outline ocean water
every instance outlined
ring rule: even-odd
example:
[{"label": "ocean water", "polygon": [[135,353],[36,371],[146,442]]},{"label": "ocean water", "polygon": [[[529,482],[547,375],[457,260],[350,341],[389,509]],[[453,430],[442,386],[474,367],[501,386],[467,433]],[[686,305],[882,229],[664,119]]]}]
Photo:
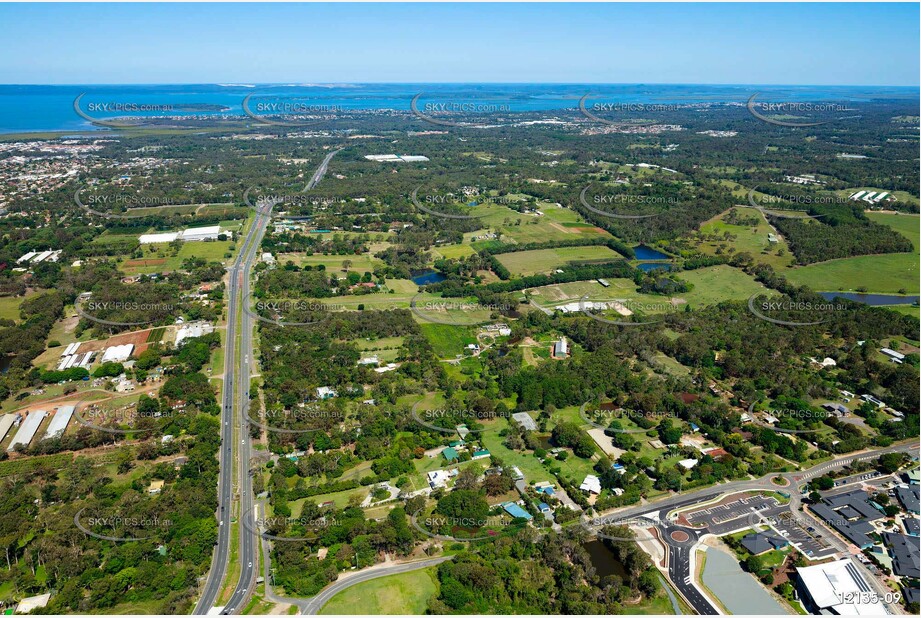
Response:
[{"label": "ocean water", "polygon": [[[82,94],[78,107],[93,118],[103,120],[127,116],[142,116],[218,114],[243,117],[243,99],[251,94],[250,110],[256,109],[258,103],[295,103],[299,109],[337,108],[341,110],[409,110],[413,96],[422,93],[417,106],[423,111],[444,104],[476,106],[476,110],[518,112],[575,109],[581,97],[589,93],[587,108],[596,102],[660,104],[705,102],[716,103],[744,103],[753,93],[760,92],[759,101],[838,101],[861,102],[883,99],[918,100],[918,88],[797,86],[608,84],[604,85],[519,84],[203,84],[196,85],[0,85],[0,133],[40,131],[89,131],[102,129],[78,114],[74,108],[75,100]],[[168,111],[140,110],[136,106],[173,107]],[[115,111],[114,106],[132,106],[132,111]]]}]

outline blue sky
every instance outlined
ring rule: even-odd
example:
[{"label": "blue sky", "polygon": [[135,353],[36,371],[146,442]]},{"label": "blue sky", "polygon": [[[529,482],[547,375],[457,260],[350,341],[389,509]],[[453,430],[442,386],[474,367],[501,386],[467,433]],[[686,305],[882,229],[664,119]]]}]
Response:
[{"label": "blue sky", "polygon": [[178,83],[519,82],[582,83],[693,83],[887,85],[919,85],[919,4],[680,4],[223,4],[0,4],[0,84]]}]

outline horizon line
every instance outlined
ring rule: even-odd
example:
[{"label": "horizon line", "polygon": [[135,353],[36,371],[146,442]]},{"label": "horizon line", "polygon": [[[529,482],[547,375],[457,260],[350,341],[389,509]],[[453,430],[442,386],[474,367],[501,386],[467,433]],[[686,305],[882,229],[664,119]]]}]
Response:
[{"label": "horizon line", "polygon": [[241,87],[276,86],[299,87],[334,87],[368,85],[534,85],[561,86],[636,86],[640,85],[659,86],[747,86],[770,87],[823,87],[856,88],[921,88],[921,84],[892,84],[786,83],[702,82],[654,82],[650,81],[632,82],[589,82],[523,81],[517,82],[495,81],[361,81],[326,82],[306,82],[296,83],[288,81],[276,82],[208,82],[193,81],[189,82],[104,82],[38,83],[0,83],[0,87],[33,86],[66,87],[75,86],[208,86]]}]

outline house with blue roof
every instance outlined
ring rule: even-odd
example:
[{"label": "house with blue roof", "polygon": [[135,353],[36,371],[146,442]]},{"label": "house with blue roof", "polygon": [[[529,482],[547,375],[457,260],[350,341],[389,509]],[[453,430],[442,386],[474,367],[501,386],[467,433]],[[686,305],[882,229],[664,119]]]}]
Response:
[{"label": "house with blue roof", "polygon": [[533,518],[532,515],[525,510],[519,505],[513,502],[507,502],[502,504],[503,509],[510,515],[515,518],[522,518],[529,521]]}]

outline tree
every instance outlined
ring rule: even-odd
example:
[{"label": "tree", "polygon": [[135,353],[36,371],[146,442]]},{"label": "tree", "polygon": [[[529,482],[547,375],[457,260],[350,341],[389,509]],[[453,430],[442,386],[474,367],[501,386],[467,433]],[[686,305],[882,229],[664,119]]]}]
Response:
[{"label": "tree", "polygon": [[749,573],[757,574],[763,568],[761,559],[757,556],[751,555],[744,561],[745,568]]}]

